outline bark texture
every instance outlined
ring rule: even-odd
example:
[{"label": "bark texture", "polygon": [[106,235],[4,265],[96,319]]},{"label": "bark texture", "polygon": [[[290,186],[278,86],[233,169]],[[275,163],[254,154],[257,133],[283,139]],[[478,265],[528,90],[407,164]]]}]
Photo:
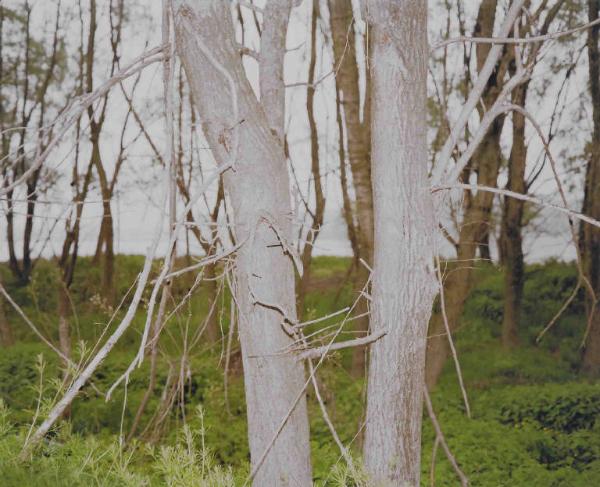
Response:
[{"label": "bark texture", "polygon": [[[583,213],[595,219],[600,219],[600,63],[599,32],[598,25],[588,30],[588,48],[590,87],[593,110],[593,129],[590,159],[586,171]],[[582,251],[584,269],[597,297],[600,293],[600,229],[591,225],[585,225],[582,232],[583,236]],[[588,313],[592,313],[591,320],[583,356],[583,368],[588,374],[596,376],[600,374],[600,310],[598,304],[594,304],[588,297]],[[589,22],[596,20],[599,16],[600,4],[597,0],[588,0]]]},{"label": "bark texture", "polygon": [[[356,222],[356,247],[354,247],[356,264],[355,289],[358,293],[365,285],[369,277],[369,270],[358,260],[362,258],[371,266],[373,261],[373,240],[374,236],[373,217],[373,197],[371,177],[371,143],[370,120],[370,81],[368,76],[362,120],[360,114],[359,68],[357,63],[356,42],[353,21],[352,2],[348,0],[330,0],[329,5],[336,75],[336,87],[340,106],[346,132],[347,148],[339,164],[345,165],[346,159],[350,166],[355,196],[354,214],[353,218]],[[366,354],[363,347],[355,347],[353,354],[352,371],[355,376],[362,376],[365,370]],[[369,329],[369,318],[366,316],[356,321],[356,330],[364,332]],[[367,300],[361,299],[356,308],[356,315],[365,314],[368,310]],[[343,135],[340,130],[341,143],[343,146]]]},{"label": "bark texture", "polygon": [[[265,14],[264,43],[269,44],[265,39],[281,39],[261,49],[261,90],[263,103],[258,102],[246,77],[234,41],[234,31],[228,2],[206,0],[199,2],[177,1],[175,16],[177,46],[202,123],[202,127],[218,164],[227,164],[235,157],[237,166],[224,175],[225,187],[232,204],[236,242],[244,242],[236,257],[235,294],[239,309],[239,331],[243,359],[251,461],[253,469],[258,468],[266,449],[271,448],[254,478],[255,486],[310,486],[311,482],[309,431],[305,397],[302,392],[304,384],[304,368],[293,356],[275,354],[293,341],[282,329],[282,320],[296,320],[295,281],[292,260],[288,252],[291,239],[292,214],[287,170],[283,145],[280,139],[283,103],[270,99],[283,97],[283,35],[267,34],[269,28],[286,29],[290,2],[269,2]],[[293,410],[275,441],[271,444],[280,423]],[[268,69],[263,66],[269,62],[275,65]],[[279,9],[285,3],[289,8]]]},{"label": "bark texture", "polygon": [[[520,316],[524,282],[524,259],[522,247],[522,226],[524,202],[510,197],[505,197],[504,201],[502,222],[501,251],[501,261],[504,268],[504,307],[502,327],[502,343],[505,348],[511,348],[519,344],[518,325]],[[515,111],[512,115],[513,130],[513,141],[509,160],[507,189],[522,194],[526,194],[525,170],[526,166],[527,152],[525,141],[525,117],[520,113]],[[512,103],[524,107],[527,93],[527,84],[516,88],[512,95]]]},{"label": "bark texture", "polygon": [[375,236],[371,327],[373,333],[386,331],[387,335],[371,346],[370,356],[364,453],[365,464],[373,486],[419,486],[422,406],[426,340],[426,333],[436,289],[433,268],[434,215],[427,174],[426,86],[428,50],[427,33],[427,2],[423,0],[380,0],[369,3],[372,45],[370,64],[372,87],[372,160],[375,225]]}]

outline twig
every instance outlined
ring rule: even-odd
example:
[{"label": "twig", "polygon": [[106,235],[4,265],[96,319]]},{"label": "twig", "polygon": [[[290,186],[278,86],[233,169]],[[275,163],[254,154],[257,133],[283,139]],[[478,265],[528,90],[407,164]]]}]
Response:
[{"label": "twig", "polygon": [[436,192],[442,190],[459,189],[478,190],[490,192],[496,194],[508,196],[517,199],[535,204],[544,207],[551,208],[592,225],[600,228],[600,221],[597,220],[588,216],[558,205],[546,202],[540,199],[512,191],[483,185],[462,183],[455,183],[447,185],[433,187],[432,192]]},{"label": "twig", "polygon": [[352,458],[348,450],[341,441],[329,416],[325,405],[320,393],[312,360],[308,360],[309,371],[316,397],[318,402],[324,419],[342,455],[347,463],[349,468],[355,475],[356,471]]},{"label": "twig", "polygon": [[470,43],[478,43],[498,45],[501,44],[522,44],[542,42],[570,35],[590,28],[596,25],[600,24],[600,19],[596,19],[596,20],[574,28],[564,31],[557,32],[544,35],[534,36],[523,38],[519,38],[499,37],[495,38],[475,37],[463,36],[442,41],[435,44],[429,48],[431,52],[446,46],[456,43],[461,43],[465,42]]},{"label": "twig", "polygon": [[440,302],[444,325],[456,370],[466,410],[467,417],[471,419],[471,412],[467,394],[463,379],[460,363],[452,337],[447,315],[445,301],[445,295],[439,256],[436,256],[437,264],[437,274],[440,290]]},{"label": "twig", "polygon": [[[451,132],[438,156],[432,177],[433,184],[439,184],[442,180],[456,144],[459,138],[467,124],[471,114],[479,102],[482,94],[501,54],[503,47],[499,45],[493,45],[489,52],[485,62],[458,117],[454,124]],[[514,22],[520,12],[526,0],[518,0],[513,2],[508,12],[498,34],[502,37],[506,37],[512,28]]]},{"label": "twig", "polygon": [[454,456],[450,450],[447,444],[444,436],[434,411],[433,408],[427,387],[424,386],[423,389],[426,406],[430,419],[434,427],[436,437],[439,441],[448,459],[460,480],[462,487],[468,487],[469,483],[468,479],[459,466]]},{"label": "twig", "polygon": [[559,310],[550,321],[538,335],[536,338],[536,343],[539,343],[546,332],[557,322],[560,317],[569,306],[576,296],[581,286],[581,280],[578,280],[577,284],[572,293],[564,303]]},{"label": "twig", "polygon": [[63,137],[84,112],[90,106],[97,100],[105,96],[112,87],[150,65],[154,63],[163,61],[165,55],[164,52],[168,46],[163,45],[154,48],[144,53],[138,57],[130,64],[118,72],[94,91],[82,97],[76,98],[73,104],[64,111],[52,124],[53,125],[64,118],[64,125],[58,133],[46,146],[43,152],[37,157],[23,174],[11,183],[3,185],[0,189],[0,196],[8,193],[23,182],[27,180],[34,172],[38,170],[54,148],[55,148]]}]

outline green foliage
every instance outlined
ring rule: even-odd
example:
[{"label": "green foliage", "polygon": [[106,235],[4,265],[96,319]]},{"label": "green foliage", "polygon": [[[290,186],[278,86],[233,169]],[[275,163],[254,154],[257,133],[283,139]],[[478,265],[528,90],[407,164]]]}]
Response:
[{"label": "green foliage", "polygon": [[[507,353],[498,344],[502,314],[503,277],[493,266],[483,266],[475,272],[476,285],[467,302],[456,341],[474,418],[467,419],[453,365],[450,360],[431,399],[452,452],[474,486],[587,486],[600,484],[600,386],[580,381],[575,367],[583,303],[579,296],[539,347],[533,340],[573,290],[577,276],[573,265],[552,262],[528,267],[521,329],[522,347]],[[118,436],[128,432],[148,383],[148,360],[130,376],[126,391],[120,386],[108,402],[94,390],[106,391],[128,366],[137,347],[144,316],[140,312],[130,332],[105,361],[73,404],[70,421],[62,421],[28,462],[17,462],[16,453],[21,450],[32,421],[39,423],[62,386],[62,369],[55,355],[22,327],[20,343],[0,353],[0,481],[9,487],[34,485],[81,486],[89,484],[104,486],[200,486],[242,485],[249,472],[245,402],[239,350],[232,355],[226,398],[219,350],[195,349],[187,358],[183,393],[168,416],[159,442],[139,441],[123,449]],[[351,350],[331,354],[318,370],[320,392],[341,440],[349,447],[354,459],[354,470],[346,466],[320,413],[312,388],[308,390],[314,484],[323,487],[366,486],[360,458],[361,435],[357,435],[363,420],[364,382],[355,380],[348,372]],[[350,260],[329,257],[316,259],[313,287],[306,298],[305,320],[323,316],[352,302],[352,285],[343,281]],[[88,344],[95,342],[111,317],[101,301],[94,299],[101,277],[97,267],[82,258],[71,292],[78,314],[71,321]],[[10,290],[48,336],[56,337],[54,263],[40,260],[30,286]],[[198,326],[207,310],[202,288],[186,307],[187,321],[173,321],[162,349],[166,356],[158,362],[156,386],[141,422],[142,430],[158,408],[170,375],[181,366],[176,346],[181,326]],[[139,256],[117,256],[119,294],[124,295],[143,262]],[[422,485],[428,485],[434,433],[426,414],[423,419]],[[438,448],[434,472],[437,486],[456,486],[458,481],[442,450]],[[176,296],[183,296],[191,282],[180,282],[174,290]],[[341,317],[334,317],[319,326],[339,326]],[[11,310],[6,311],[16,328],[22,322]],[[87,356],[86,346],[80,346],[80,355]],[[161,263],[154,263],[155,274]]]},{"label": "green foliage", "polygon": [[527,388],[527,395],[519,394],[520,390],[516,388],[504,396],[501,408],[501,417],[503,423],[512,425],[521,424],[527,421],[534,421],[539,427],[567,433],[583,429],[590,430],[594,428],[596,419],[600,414],[600,386],[587,384],[551,384],[547,385]]},{"label": "green foliage", "polygon": [[235,481],[231,470],[216,464],[209,449],[205,442],[203,429],[194,429],[188,425],[183,427],[175,443],[158,448],[136,444],[124,451],[117,437],[113,436],[107,438],[78,436],[65,429],[59,430],[57,435],[47,441],[24,462],[15,455],[23,448],[25,430],[17,428],[10,423],[6,407],[0,401],[0,473],[3,487],[20,487],[32,485],[75,487],[92,485],[106,487],[118,486],[123,487],[159,486],[180,487],[188,486],[219,487],[233,486]]}]

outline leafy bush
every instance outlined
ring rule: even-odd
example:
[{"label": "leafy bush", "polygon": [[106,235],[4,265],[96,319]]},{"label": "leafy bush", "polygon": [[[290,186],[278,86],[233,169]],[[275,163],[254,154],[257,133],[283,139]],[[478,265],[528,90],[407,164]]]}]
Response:
[{"label": "leafy bush", "polygon": [[549,385],[534,387],[527,387],[525,395],[518,387],[506,392],[502,400],[500,411],[501,421],[506,424],[516,425],[528,421],[533,421],[541,428],[568,433],[582,429],[591,430],[600,416],[600,387],[596,385],[582,384]]}]

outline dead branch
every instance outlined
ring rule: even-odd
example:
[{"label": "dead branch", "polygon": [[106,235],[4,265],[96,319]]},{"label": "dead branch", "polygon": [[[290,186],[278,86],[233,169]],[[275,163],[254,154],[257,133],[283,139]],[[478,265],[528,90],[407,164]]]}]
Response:
[{"label": "dead branch", "polygon": [[297,360],[311,359],[318,358],[323,356],[331,351],[366,345],[370,344],[378,340],[387,334],[387,331],[383,331],[377,333],[368,335],[360,338],[334,343],[320,347],[305,350],[298,354]]},{"label": "dead branch", "polygon": [[567,36],[590,28],[600,24],[600,19],[596,20],[568,30],[542,35],[522,38],[496,37],[487,38],[483,37],[478,37],[462,36],[455,38],[442,41],[435,44],[429,48],[431,52],[449,45],[457,43],[479,43],[496,45],[505,44],[524,44],[542,42]]},{"label": "dead branch", "polygon": [[459,467],[455,457],[450,450],[448,446],[434,411],[433,408],[427,387],[423,387],[424,397],[429,417],[433,424],[437,439],[441,445],[448,459],[460,480],[462,487],[468,487],[469,483],[468,479]]}]

